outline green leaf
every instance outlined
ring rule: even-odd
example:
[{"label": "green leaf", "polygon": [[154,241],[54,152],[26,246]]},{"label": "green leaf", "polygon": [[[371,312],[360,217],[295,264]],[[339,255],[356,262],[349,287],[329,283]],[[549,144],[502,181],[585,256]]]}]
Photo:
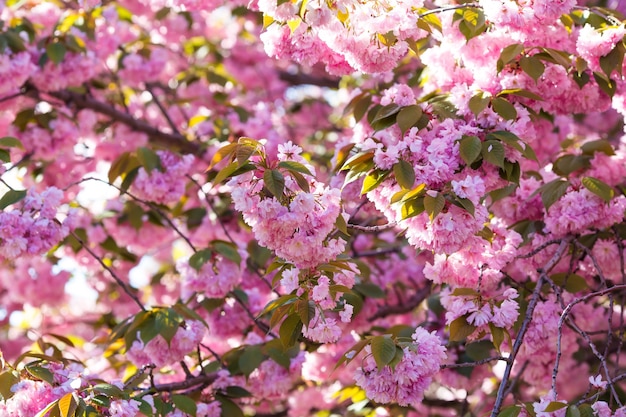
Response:
[{"label": "green leaf", "polygon": [[246,143],[241,143],[241,140],[235,151],[235,158],[239,167],[243,166],[258,149],[258,145],[253,145]]},{"label": "green leaf", "polygon": [[502,409],[498,415],[498,417],[518,417],[521,411],[521,407],[517,405],[512,405]]},{"label": "green leaf", "polygon": [[535,195],[538,191],[541,196],[542,202],[546,210],[563,196],[570,185],[570,182],[560,179],[556,179],[549,182],[540,187],[536,192],[531,195],[531,197]]},{"label": "green leaf", "polygon": [[14,204],[20,201],[26,197],[27,191],[25,190],[8,190],[3,196],[0,200],[0,210],[3,210],[10,205]]},{"label": "green leaf", "polygon": [[124,398],[125,394],[123,390],[116,386],[111,384],[105,383],[99,383],[92,387],[93,391],[97,393],[105,394],[110,397],[117,398]]},{"label": "green leaf", "polygon": [[7,150],[3,149],[0,149],[0,161],[1,161],[5,163],[10,163],[11,161],[10,154]]},{"label": "green leaf", "polygon": [[621,76],[622,72],[622,64],[623,64],[625,48],[622,42],[618,42],[616,46],[607,55],[600,57],[599,63],[602,70],[609,79],[613,71],[617,71]]},{"label": "green leaf", "polygon": [[581,417],[581,414],[579,408],[575,405],[570,405],[567,410],[566,413],[565,417]]},{"label": "green leaf", "polygon": [[158,309],[155,315],[155,325],[158,330],[160,335],[167,341],[169,346],[171,341],[179,329],[181,325],[184,321],[183,317],[177,313],[174,309],[170,308]]},{"label": "green leaf", "polygon": [[421,197],[425,194],[425,184],[419,184],[414,188],[410,191],[404,194],[401,199],[400,201],[404,202],[415,199]]},{"label": "green leaf", "polygon": [[442,193],[437,193],[436,197],[433,197],[427,193],[424,197],[424,205],[426,213],[428,214],[431,221],[441,212],[445,205],[445,199]]},{"label": "green leaf", "polygon": [[0,138],[0,147],[5,148],[18,147],[16,148],[24,149],[22,142],[18,139],[14,137],[8,136]]},{"label": "green leaf", "polygon": [[608,204],[614,196],[614,191],[612,187],[600,180],[593,177],[583,177],[581,181],[582,185],[587,189],[604,200]]},{"label": "green leaf", "polygon": [[0,399],[6,402],[10,398],[15,394],[11,390],[12,386],[20,381],[19,376],[13,371],[7,371],[0,374]]},{"label": "green leaf", "polygon": [[569,53],[564,51],[558,50],[551,48],[542,48],[549,56],[552,62],[562,66],[567,69],[572,64],[572,60]]},{"label": "green leaf", "polygon": [[474,361],[479,361],[490,357],[493,345],[491,341],[487,340],[483,340],[481,341],[475,342],[467,344],[465,347],[466,354]]},{"label": "green leaf", "polygon": [[396,354],[396,346],[394,342],[388,337],[382,336],[376,336],[371,339],[371,348],[372,354],[379,370],[381,370],[393,360]]},{"label": "green leaf", "polygon": [[566,176],[576,171],[585,169],[590,166],[590,161],[591,157],[587,155],[574,155],[568,154],[560,157],[554,162],[553,167],[553,171],[557,174],[562,176]]},{"label": "green leaf", "polygon": [[518,186],[515,184],[510,184],[506,186],[505,187],[494,190],[490,192],[489,193],[490,198],[492,203],[500,200],[512,194],[516,190]]},{"label": "green leaf", "polygon": [[369,298],[381,299],[386,297],[386,293],[377,285],[369,282],[365,282],[363,283],[355,284],[353,288],[356,291],[365,296]]},{"label": "green leaf", "polygon": [[293,303],[298,297],[294,294],[287,294],[289,295],[284,295],[276,299],[269,302],[264,309],[259,315],[260,317],[266,314],[287,303]]},{"label": "green leaf", "polygon": [[543,74],[545,70],[545,65],[538,58],[531,56],[524,56],[520,58],[520,65],[523,71],[531,77],[536,82]]},{"label": "green leaf", "polygon": [[592,408],[589,404],[582,404],[577,408],[579,408],[580,416],[583,417],[593,417],[596,415],[595,414]]},{"label": "green leaf", "polygon": [[340,232],[347,236],[349,236],[349,232],[347,228],[347,224],[345,219],[342,214],[339,214],[336,219],[335,226]]},{"label": "green leaf", "polygon": [[355,105],[353,113],[353,116],[356,122],[359,122],[367,112],[372,101],[372,97],[369,95],[367,95]]},{"label": "green leaf", "polygon": [[238,366],[241,371],[244,375],[248,376],[264,361],[264,356],[260,345],[251,345],[245,347],[238,361]]},{"label": "green leaf", "polygon": [[73,417],[75,413],[77,406],[77,402],[74,397],[73,393],[68,393],[61,397],[58,401],[58,407],[61,417]]},{"label": "green leaf", "polygon": [[189,259],[189,265],[198,272],[204,264],[211,260],[213,252],[209,249],[202,249],[193,254]]},{"label": "green leaf", "polygon": [[517,112],[514,106],[507,100],[501,97],[497,97],[492,99],[491,103],[493,110],[505,120],[513,120],[517,118]]},{"label": "green leaf", "polygon": [[41,362],[36,360],[35,362],[27,364],[25,367],[28,373],[34,377],[40,379],[49,383],[50,384],[54,384],[54,376],[52,372],[46,367],[40,366]]},{"label": "green leaf", "polygon": [[468,336],[472,334],[476,328],[475,326],[469,324],[464,316],[461,316],[456,319],[450,323],[450,341],[459,342],[465,340]]},{"label": "green leaf", "polygon": [[361,152],[356,154],[351,157],[345,162],[341,168],[341,170],[350,170],[366,162],[372,161],[374,156],[374,152],[370,151],[366,152]]},{"label": "green leaf", "polygon": [[565,290],[571,293],[576,293],[588,289],[588,285],[584,277],[577,274],[571,273],[572,274],[564,273],[556,273],[552,275],[551,274],[550,279],[557,285],[565,288]]},{"label": "green leaf", "polygon": [[220,183],[234,174],[237,170],[241,168],[238,163],[239,162],[231,162],[231,163],[227,165],[219,171],[215,177],[212,181],[213,184],[218,184]]},{"label": "green leaf", "polygon": [[235,244],[233,243],[220,240],[215,240],[211,242],[211,244],[215,251],[236,264],[240,265],[242,261],[241,257]]},{"label": "green leaf", "polygon": [[607,77],[603,74],[597,72],[593,72],[594,79],[602,91],[606,93],[609,97],[613,97],[616,91],[617,85],[616,87],[616,82]]},{"label": "green leaf", "polygon": [[189,397],[185,395],[178,395],[174,394],[176,395],[172,395],[171,400],[175,407],[179,410],[185,413],[194,417],[196,416],[197,408],[195,401]]},{"label": "green leaf", "polygon": [[108,175],[109,182],[113,183],[118,177],[128,173],[134,169],[140,167],[141,164],[136,156],[132,155],[128,152],[125,152],[118,157],[112,164],[109,170]]},{"label": "green leaf", "polygon": [[387,105],[382,107],[378,110],[373,118],[370,122],[370,124],[373,124],[395,114],[400,112],[401,107],[394,103]]},{"label": "green leaf", "polygon": [[421,107],[417,105],[413,105],[402,108],[396,116],[396,121],[403,135],[407,131],[419,122],[423,114]]},{"label": "green leaf", "polygon": [[505,330],[499,327],[496,327],[493,323],[489,323],[489,327],[491,332],[493,346],[495,347],[498,352],[500,352],[500,348],[504,340],[504,334]]},{"label": "green leaf", "polygon": [[593,156],[595,152],[601,152],[609,156],[616,155],[613,147],[609,141],[602,139],[599,140],[591,141],[587,142],[581,146],[581,152],[585,155]]},{"label": "green leaf", "polygon": [[422,213],[425,209],[424,202],[424,197],[419,198],[415,199],[404,202],[401,208],[401,215],[403,220],[412,217],[416,216]]},{"label": "green leaf", "polygon": [[58,42],[54,42],[56,43],[51,43],[46,46],[46,52],[49,59],[56,64],[58,64],[62,62],[66,54],[67,50],[64,44]]},{"label": "green leaf", "polygon": [[296,302],[296,310],[299,317],[304,326],[309,326],[310,320],[314,317],[315,313],[315,304],[311,301],[307,299],[301,299]]},{"label": "green leaf", "polygon": [[394,175],[398,184],[404,189],[410,190],[412,188],[415,181],[415,173],[413,167],[410,163],[403,160],[401,160],[393,166]]},{"label": "green leaf", "polygon": [[289,315],[283,322],[280,327],[279,332],[279,337],[284,348],[289,348],[296,344],[297,341],[302,332],[303,324],[297,312]]},{"label": "green leaf", "polygon": [[513,44],[504,48],[501,53],[497,62],[497,71],[500,72],[504,67],[506,65],[515,59],[524,49],[523,44]]},{"label": "green leaf", "polygon": [[15,53],[26,51],[26,46],[25,48],[24,42],[20,36],[16,31],[12,30],[8,30],[2,34],[7,43],[10,49]]},{"label": "green leaf", "polygon": [[362,186],[361,195],[365,194],[373,190],[384,181],[391,171],[385,170],[376,169],[367,175],[364,180]]},{"label": "green leaf", "polygon": [[476,136],[464,135],[460,141],[459,139],[459,153],[466,165],[470,165],[481,155],[482,145],[480,139]]},{"label": "green leaf", "polygon": [[484,92],[481,91],[473,96],[469,101],[468,105],[473,114],[477,117],[486,108],[489,103],[491,99],[489,96],[485,96]]},{"label": "green leaf", "polygon": [[559,402],[553,401],[548,404],[544,410],[546,412],[551,412],[559,410],[568,406],[566,403]]},{"label": "green leaf", "polygon": [[506,89],[497,94],[497,97],[505,96],[506,95],[510,95],[522,97],[527,98],[538,101],[543,101],[542,97],[526,89],[517,88],[515,89]]},{"label": "green leaf", "polygon": [[483,142],[481,151],[482,151],[483,158],[485,161],[490,163],[501,168],[504,168],[504,164],[505,152],[504,148],[501,142],[496,140],[488,140]]},{"label": "green leaf", "polygon": [[280,171],[276,170],[265,170],[263,177],[264,182],[267,189],[277,198],[282,197],[284,189],[285,183],[284,176]]},{"label": "green leaf", "polygon": [[142,166],[143,166],[148,173],[151,173],[155,169],[163,170],[159,156],[152,150],[148,148],[144,147],[137,148],[137,158]]},{"label": "green leaf", "polygon": [[239,386],[230,386],[226,388],[225,393],[228,397],[235,398],[244,398],[253,396],[254,395],[244,388]]},{"label": "green leaf", "polygon": [[218,164],[222,161],[230,158],[233,154],[238,149],[239,145],[238,143],[230,143],[224,146],[217,150],[212,159],[209,168],[211,168]]},{"label": "green leaf", "polygon": [[311,176],[313,176],[309,169],[304,165],[298,162],[292,161],[281,161],[278,165],[279,168],[283,168],[291,172],[297,172],[305,174]]},{"label": "green leaf", "polygon": [[245,417],[244,413],[238,405],[232,401],[228,399],[221,396],[215,396],[220,403],[221,407],[221,417]]}]

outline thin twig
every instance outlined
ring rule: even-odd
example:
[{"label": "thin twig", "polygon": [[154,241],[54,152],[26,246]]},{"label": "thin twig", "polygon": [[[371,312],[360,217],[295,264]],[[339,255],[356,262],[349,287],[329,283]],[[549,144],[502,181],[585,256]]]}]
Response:
[{"label": "thin twig", "polygon": [[569,244],[571,239],[563,239],[560,244],[556,252],[543,268],[539,270],[540,275],[530,301],[528,305],[525,317],[522,323],[521,327],[516,336],[512,351],[508,359],[501,383],[498,390],[497,395],[491,417],[497,417],[505,397],[505,390],[517,355],[522,345],[524,337],[532,320],[532,316],[538,301],[545,278],[549,272],[560,260]]},{"label": "thin twig", "polygon": [[218,376],[217,372],[212,373],[200,375],[195,377],[184,379],[186,380],[163,384],[156,384],[152,387],[148,389],[143,392],[144,396],[146,394],[160,392],[170,392],[183,390],[187,389],[201,385],[209,385],[215,381]]},{"label": "thin twig", "polygon": [[[80,109],[89,109],[106,116],[127,126],[136,131],[147,134],[151,142],[157,145],[187,153],[199,155],[202,147],[196,142],[192,142],[183,136],[177,133],[167,133],[162,131],[143,120],[138,119],[129,114],[117,109],[112,105],[98,100],[92,96],[78,93],[67,90],[59,90],[61,91],[47,92],[45,94],[62,101],[68,106],[74,106]],[[37,99],[42,99],[41,94],[34,86],[28,85],[26,93],[30,96]]]},{"label": "thin twig", "polygon": [[177,134],[182,136],[176,125],[171,118],[169,114],[163,105],[158,97],[153,90],[153,85],[149,83],[146,83],[146,89],[151,95],[153,100],[168,123],[173,132]]},{"label": "thin twig", "polygon": [[372,322],[380,318],[386,317],[390,315],[403,314],[411,311],[415,308],[430,294],[431,290],[430,286],[425,286],[410,297],[401,304],[381,307],[370,317],[368,319],[369,322]]},{"label": "thin twig", "polygon": [[494,361],[508,361],[508,358],[500,356],[494,356],[496,357],[491,357],[483,359],[478,361],[461,363],[449,364],[444,364],[440,366],[440,369],[449,369],[467,367],[473,367],[485,364]]},{"label": "thin twig", "polygon": [[387,230],[397,226],[397,222],[392,222],[384,225],[370,226],[364,226],[348,223],[347,226],[348,229],[352,229],[367,232],[377,232]]},{"label": "thin twig", "polygon": [[79,243],[94,259],[98,261],[103,268],[107,270],[117,283],[135,302],[141,309],[142,311],[146,311],[145,307],[138,298],[136,294],[134,294],[124,281],[107,265],[105,264],[103,260],[84,243],[81,238],[72,231],[71,234]]}]

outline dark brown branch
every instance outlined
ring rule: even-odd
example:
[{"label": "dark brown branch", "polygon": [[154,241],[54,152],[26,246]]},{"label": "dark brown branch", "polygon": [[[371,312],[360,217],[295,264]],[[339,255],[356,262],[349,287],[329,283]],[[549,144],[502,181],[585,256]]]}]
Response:
[{"label": "dark brown branch", "polygon": [[532,320],[534,310],[539,300],[541,290],[548,274],[560,260],[570,243],[571,238],[564,238],[561,242],[559,247],[556,252],[543,268],[539,269],[540,276],[538,280],[534,291],[529,302],[525,316],[520,329],[516,335],[510,356],[508,358],[506,367],[498,391],[491,417],[496,417],[499,413],[501,407],[507,393],[506,389],[508,384],[511,372],[517,355],[522,345],[524,337]]},{"label": "dark brown branch", "polygon": [[377,319],[386,317],[390,315],[403,314],[411,311],[415,308],[430,294],[431,290],[430,286],[426,286],[414,294],[406,300],[400,305],[384,306],[378,309],[378,311],[368,318],[368,322],[373,322]]},{"label": "dark brown branch", "polygon": [[207,386],[211,384],[216,380],[218,376],[217,372],[207,374],[203,374],[190,378],[180,381],[164,384],[157,384],[153,387],[147,390],[146,393],[155,392],[170,392],[183,390],[195,387],[202,385]]},{"label": "dark brown branch", "polygon": [[183,136],[175,132],[171,133],[166,133],[144,121],[136,118],[129,114],[117,109],[111,104],[99,101],[92,96],[78,93],[66,90],[42,93],[32,86],[27,86],[27,92],[29,96],[37,99],[41,99],[42,94],[55,98],[63,102],[68,106],[72,106],[79,109],[89,109],[106,116],[129,127],[135,131],[147,134],[151,143],[185,153],[189,153],[198,155],[202,150],[198,143],[189,141]]},{"label": "dark brown branch", "polygon": [[440,365],[440,369],[460,368],[467,367],[474,367],[488,363],[494,361],[508,361],[508,358],[500,356],[494,356],[496,357],[491,357],[483,359],[478,361],[461,363],[447,364]]},{"label": "dark brown branch", "polygon": [[84,243],[80,237],[73,232],[70,233],[88,253],[106,270],[109,272],[109,273],[117,283],[132,300],[140,307],[142,311],[147,311],[137,296],[125,282],[107,265],[104,262],[95,252],[90,249],[88,245]]},{"label": "dark brown branch", "polygon": [[299,73],[294,74],[284,71],[279,74],[279,78],[284,81],[292,85],[312,85],[322,87],[335,88],[339,88],[339,80],[323,77],[317,77],[312,75]]}]

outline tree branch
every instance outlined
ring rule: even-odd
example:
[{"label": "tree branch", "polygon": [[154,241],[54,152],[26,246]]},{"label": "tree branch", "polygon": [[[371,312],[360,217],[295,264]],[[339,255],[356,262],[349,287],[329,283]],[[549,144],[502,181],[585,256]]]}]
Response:
[{"label": "tree branch", "polygon": [[521,327],[516,336],[510,356],[508,358],[507,363],[492,412],[490,417],[497,417],[505,397],[506,387],[517,355],[522,345],[524,337],[527,331],[540,295],[545,279],[550,270],[559,262],[570,242],[571,238],[562,240],[556,252],[553,256],[547,263],[544,268],[540,269],[540,275],[527,308],[526,314],[522,323]]},{"label": "tree branch", "polygon": [[189,153],[199,155],[201,152],[201,146],[196,142],[192,142],[180,134],[175,132],[169,133],[164,132],[143,120],[138,119],[129,114],[117,109],[111,104],[102,102],[91,96],[86,94],[82,94],[67,90],[63,90],[43,93],[38,90],[32,85],[27,85],[27,95],[37,99],[41,99],[42,93],[62,101],[68,106],[73,106],[79,109],[89,109],[106,116],[129,127],[135,131],[147,134],[151,143],[185,153]]},{"label": "tree branch", "polygon": [[390,315],[401,314],[409,312],[415,308],[430,294],[431,290],[430,286],[426,286],[408,298],[405,302],[400,305],[384,306],[380,308],[370,317],[368,319],[369,322],[373,322],[377,319],[386,317]]}]

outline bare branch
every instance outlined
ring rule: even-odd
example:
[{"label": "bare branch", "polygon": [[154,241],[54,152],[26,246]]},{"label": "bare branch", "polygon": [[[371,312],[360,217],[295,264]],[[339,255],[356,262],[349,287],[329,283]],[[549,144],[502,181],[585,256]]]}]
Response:
[{"label": "bare branch", "polygon": [[540,275],[527,308],[526,314],[522,323],[521,327],[516,336],[510,356],[508,358],[507,363],[492,412],[490,417],[497,417],[505,397],[506,387],[517,355],[522,345],[524,337],[527,331],[540,295],[543,284],[548,273],[559,261],[565,252],[570,242],[571,238],[564,238],[561,242],[556,252],[543,268],[539,270]]},{"label": "bare branch", "polygon": [[171,133],[166,133],[144,121],[136,118],[129,114],[117,109],[111,104],[100,101],[92,96],[86,94],[82,94],[67,90],[63,90],[43,93],[37,90],[34,86],[27,85],[27,94],[32,97],[40,100],[44,94],[62,101],[67,105],[75,107],[79,109],[89,109],[106,116],[127,126],[136,131],[147,134],[151,143],[185,153],[200,154],[201,148],[197,142],[192,142],[180,134],[175,132]]},{"label": "bare branch", "polygon": [[381,307],[378,311],[368,318],[368,322],[372,322],[377,319],[386,317],[390,315],[401,314],[409,312],[415,308],[430,294],[431,290],[430,286],[426,286],[417,292],[406,300],[402,304],[398,305],[386,306]]},{"label": "bare branch", "polygon": [[130,298],[134,300],[136,304],[140,307],[142,311],[147,311],[137,296],[130,288],[109,266],[94,252],[84,243],[80,237],[73,232],[70,232],[71,234],[88,253],[105,269],[107,270],[117,283],[124,291]]}]

